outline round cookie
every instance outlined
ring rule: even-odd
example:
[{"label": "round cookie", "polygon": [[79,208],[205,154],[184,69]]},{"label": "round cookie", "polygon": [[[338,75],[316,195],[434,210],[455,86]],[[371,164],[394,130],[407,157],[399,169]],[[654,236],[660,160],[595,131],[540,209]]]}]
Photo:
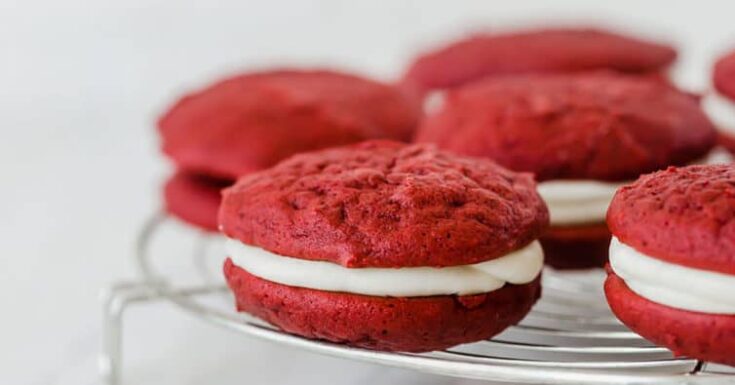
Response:
[{"label": "round cookie", "polygon": [[672,167],[667,170],[643,176],[634,184],[620,189],[611,203],[607,216],[607,223],[612,233],[622,242],[644,253],[677,265],[735,275],[735,168],[729,165]]},{"label": "round cookie", "polygon": [[716,63],[714,67],[713,82],[718,92],[727,97],[735,101],[735,50],[719,59]]},{"label": "round cookie", "polygon": [[[267,170],[242,177],[234,186],[226,189],[220,211],[221,230],[231,241],[253,254],[243,256],[240,249],[231,249],[224,270],[229,285],[235,295],[238,309],[255,315],[293,334],[378,350],[429,351],[487,338],[520,321],[539,297],[542,254],[535,241],[548,223],[548,213],[529,174],[516,174],[488,161],[452,155],[426,145],[406,145],[389,141],[371,141],[359,144],[297,155]],[[483,291],[443,287],[451,281],[463,287],[469,280],[450,278],[443,274],[453,271],[467,272],[491,262],[493,273],[484,266],[481,271],[492,275],[477,281],[482,283],[503,277],[495,288]],[[390,280],[393,274],[414,274],[412,282],[424,282],[425,274],[441,274],[421,284],[420,295],[390,290],[404,290],[408,280]],[[354,282],[365,280],[378,292],[355,289]],[[538,253],[524,253],[538,264],[512,258],[532,249]],[[525,269],[526,276],[519,281],[506,275]],[[315,274],[308,269],[328,269],[337,273]],[[296,268],[273,269],[280,262]],[[310,275],[328,283],[307,281]],[[335,284],[346,289],[326,289]]]},{"label": "round cookie", "polygon": [[638,334],[657,345],[665,347],[670,350],[677,356],[689,356],[703,360],[721,363],[735,366],[735,315],[714,315],[682,310],[662,305],[646,299],[638,295],[629,288],[622,279],[611,272],[605,282],[605,294],[611,309],[622,322]]},{"label": "round cookie", "polygon": [[411,65],[404,77],[404,83],[418,85],[425,89],[450,88],[462,85],[487,76],[522,73],[555,72],[574,72],[598,69],[607,69],[631,73],[649,73],[661,71],[676,59],[676,51],[670,47],[597,29],[567,29],[533,30],[499,34],[481,34],[458,41],[432,52],[422,55]]},{"label": "round cookie", "polygon": [[235,295],[237,310],[249,313],[277,326],[287,332],[313,339],[325,340],[373,350],[423,352],[437,350],[464,343],[488,339],[520,321],[529,311],[541,294],[540,278],[524,285],[511,285],[490,293],[464,296],[432,296],[412,298],[381,297],[323,291],[283,285],[261,279],[236,266],[228,258],[224,267],[224,273],[229,285]]},{"label": "round cookie", "polygon": [[246,74],[230,78],[183,97],[159,119],[158,126],[162,141],[162,149],[181,169],[218,178],[234,179],[241,175],[268,167],[295,153],[378,138],[409,140],[418,119],[418,107],[397,88],[355,76],[329,71],[311,71],[281,70]]},{"label": "round cookie", "polygon": [[328,71],[280,70],[245,74],[230,78],[183,97],[159,119],[158,126],[162,139],[163,150],[174,162],[178,169],[177,173],[166,185],[164,192],[165,204],[169,213],[206,230],[216,230],[216,215],[222,188],[232,184],[239,175],[263,169],[295,153],[375,138],[409,139],[418,118],[418,104],[400,89],[351,75]]},{"label": "round cookie", "polygon": [[216,232],[218,228],[217,215],[221,199],[221,190],[230,185],[232,182],[179,171],[167,180],[163,188],[164,205],[167,212],[184,221],[208,231]]},{"label": "round cookie", "polygon": [[[683,165],[704,157],[714,145],[716,138],[715,130],[695,99],[689,95],[659,81],[609,72],[521,75],[487,79],[448,92],[443,108],[423,121],[417,132],[416,141],[436,143],[439,147],[461,154],[491,158],[504,166],[517,171],[533,172],[540,182],[539,187],[551,210],[551,229],[542,239],[550,257],[548,262],[557,267],[584,267],[604,260],[609,234],[598,229],[604,224],[605,210],[618,185],[641,174],[674,165]],[[587,256],[589,264],[571,263],[574,256]],[[562,255],[568,255],[569,263],[559,263]]]},{"label": "round cookie", "polygon": [[623,181],[671,165],[682,165],[706,155],[715,141],[715,130],[697,102],[688,95],[657,82],[610,72],[595,72],[579,74],[523,75],[489,79],[449,92],[443,109],[423,121],[416,135],[416,142],[431,142],[451,151],[474,156],[489,156],[502,165],[515,170],[533,172],[540,181],[556,179],[586,179],[608,181]]},{"label": "round cookie", "polygon": [[295,255],[303,259],[328,261],[352,268],[426,266],[437,267],[475,263],[492,259],[517,249],[537,238],[546,226],[547,212],[535,189],[531,175],[513,173],[489,161],[450,155],[425,145],[408,146],[388,141],[369,141],[362,144],[293,157],[264,172],[244,176],[232,187],[225,190],[225,200],[220,209],[219,220],[225,235],[264,248],[281,255]]},{"label": "round cookie", "polygon": [[620,320],[637,333],[659,345],[667,347],[676,354],[735,366],[735,301],[731,295],[735,288],[735,168],[728,165],[709,165],[670,169],[643,176],[634,183],[619,190],[609,208],[607,222],[614,237],[610,252],[610,263],[605,289],[607,298],[612,310]]}]

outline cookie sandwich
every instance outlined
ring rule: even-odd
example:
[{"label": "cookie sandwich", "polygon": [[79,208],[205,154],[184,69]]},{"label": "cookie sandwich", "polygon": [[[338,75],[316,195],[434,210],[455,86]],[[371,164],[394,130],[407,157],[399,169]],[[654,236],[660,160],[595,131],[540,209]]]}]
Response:
[{"label": "cookie sandwich", "polygon": [[287,332],[309,338],[377,350],[418,352],[436,350],[488,338],[521,321],[539,297],[543,253],[537,239],[548,224],[548,212],[530,175],[507,170],[491,161],[451,155],[428,145],[408,145],[390,141],[371,141],[360,144],[296,155],[267,170],[246,175],[225,191],[219,215],[221,231],[227,238],[224,275],[234,295],[237,309],[265,320]]}]

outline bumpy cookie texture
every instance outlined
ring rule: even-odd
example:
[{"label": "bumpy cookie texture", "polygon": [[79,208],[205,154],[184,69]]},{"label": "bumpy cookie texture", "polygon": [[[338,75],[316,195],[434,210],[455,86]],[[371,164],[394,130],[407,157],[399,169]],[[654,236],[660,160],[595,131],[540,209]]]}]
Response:
[{"label": "bumpy cookie texture", "polygon": [[410,84],[419,84],[426,88],[448,88],[458,86],[488,76],[515,73],[544,72],[573,72],[597,69],[609,69],[618,71],[639,73],[656,72],[669,65],[676,57],[676,52],[670,47],[599,30],[589,29],[548,29],[505,34],[495,34],[477,35],[454,43],[437,51],[429,53],[417,59],[409,69],[404,77],[404,82]]},{"label": "bumpy cookie texture", "polygon": [[622,279],[608,270],[608,277],[605,283],[605,291],[608,302],[615,315],[628,327],[648,340],[672,350],[677,356],[687,356],[703,360],[731,365],[735,365],[735,316],[729,315],[718,315],[692,312],[673,308],[650,301],[631,291]]},{"label": "bumpy cookie texture", "polygon": [[468,296],[439,296],[408,298],[378,297],[322,291],[288,286],[267,281],[252,275],[235,265],[228,259],[225,264],[224,271],[228,284],[235,295],[238,310],[246,311],[267,321],[290,333],[365,348],[382,350],[420,352],[444,349],[455,345],[489,338],[521,320],[540,296],[539,278],[525,285],[509,285],[490,293]]},{"label": "bumpy cookie texture", "polygon": [[602,267],[608,262],[608,252],[611,236],[606,224],[590,224],[578,226],[560,227],[550,227],[540,238],[544,251],[545,263],[557,269],[566,270]]},{"label": "bumpy cookie texture", "polygon": [[608,210],[607,222],[612,234],[622,242],[649,256],[684,266],[735,275],[735,168],[731,165],[708,165],[679,168],[670,167],[666,170],[643,176],[634,183],[618,190]]},{"label": "bumpy cookie texture", "polygon": [[512,170],[533,172],[538,180],[563,179],[630,180],[645,172],[654,171],[672,165],[682,165],[705,155],[715,143],[716,135],[714,128],[694,98],[658,81],[610,72],[596,72],[581,74],[522,75],[488,79],[449,92],[442,110],[424,120],[417,133],[416,141],[437,143],[439,147],[461,154],[489,157]]},{"label": "bumpy cookie texture", "polygon": [[442,266],[470,264],[500,257],[535,240],[548,224],[548,210],[536,191],[531,175],[511,172],[488,160],[456,156],[440,151],[429,145],[409,145],[388,141],[370,141],[361,144],[297,155],[268,170],[243,177],[232,187],[225,190],[219,218],[224,234],[281,255],[312,260],[326,260],[348,267],[377,267]]},{"label": "bumpy cookie texture", "polygon": [[720,93],[734,100],[735,100],[735,50],[717,61],[714,68],[713,80],[716,88]]},{"label": "bumpy cookie texture", "polygon": [[217,215],[221,199],[221,190],[233,183],[178,171],[165,184],[163,190],[165,208],[167,212],[184,221],[209,231],[218,231]]},{"label": "bumpy cookie texture", "polygon": [[285,70],[242,75],[219,82],[203,90],[183,97],[159,120],[158,125],[162,140],[163,151],[174,160],[178,167],[201,174],[234,179],[243,174],[268,167],[295,153],[338,145],[353,143],[372,138],[410,139],[418,118],[418,106],[396,88],[354,76],[326,71],[289,71]]}]

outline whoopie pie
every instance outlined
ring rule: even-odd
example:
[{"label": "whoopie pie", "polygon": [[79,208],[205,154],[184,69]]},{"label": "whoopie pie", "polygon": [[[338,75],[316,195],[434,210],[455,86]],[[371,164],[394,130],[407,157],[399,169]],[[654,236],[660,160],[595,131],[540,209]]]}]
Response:
[{"label": "whoopie pie", "polygon": [[263,319],[285,331],[305,337],[371,349],[414,352],[429,351],[489,338],[521,320],[539,297],[543,253],[537,239],[548,224],[548,213],[530,174],[512,172],[491,161],[453,155],[429,145],[408,145],[390,141],[370,141],[359,144],[296,155],[269,169],[244,176],[224,192],[219,219],[228,254],[223,273],[235,297],[237,309]]},{"label": "whoopie pie", "polygon": [[229,78],[182,97],[160,118],[158,125],[163,151],[175,164],[177,171],[165,188],[164,197],[168,211],[175,216],[209,230],[215,230],[218,203],[212,205],[212,197],[219,195],[221,188],[233,183],[238,176],[266,168],[295,153],[378,138],[383,138],[406,141],[410,138],[418,119],[418,108],[397,88],[358,76],[326,70],[275,70],[242,74]]},{"label": "whoopie pie", "polygon": [[607,215],[607,222],[613,235],[605,293],[612,310],[623,323],[648,340],[672,350],[676,355],[684,355],[703,360],[735,365],[735,168],[731,165],[709,165],[672,168],[643,176],[634,183],[621,188],[615,195]]},{"label": "whoopie pie", "polygon": [[715,143],[716,135],[713,126],[694,98],[670,85],[652,79],[606,71],[585,73],[520,75],[490,78],[448,92],[444,106],[436,113],[427,117],[417,130],[416,141],[435,143],[441,148],[460,154],[490,158],[513,170],[534,173],[539,183],[539,190],[551,212],[551,227],[542,237],[547,262],[554,267],[569,268],[602,267],[606,261],[610,235],[605,222],[607,207],[618,187],[637,178],[641,174],[665,168],[670,165],[685,165],[700,160],[706,156]]}]

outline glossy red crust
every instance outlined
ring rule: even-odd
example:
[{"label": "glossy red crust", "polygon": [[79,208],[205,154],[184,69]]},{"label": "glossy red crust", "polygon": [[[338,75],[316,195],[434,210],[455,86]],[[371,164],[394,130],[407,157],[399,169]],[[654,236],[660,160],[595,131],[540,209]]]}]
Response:
[{"label": "glossy red crust", "polygon": [[489,79],[449,92],[442,110],[424,120],[417,133],[416,141],[436,143],[442,148],[461,154],[489,157],[512,170],[533,172],[540,181],[554,179],[589,179],[615,181],[630,180],[645,172],[655,171],[670,165],[682,165],[705,155],[716,142],[715,129],[694,98],[656,80],[607,72],[580,74],[523,75]]},{"label": "glossy red crust", "polygon": [[488,160],[461,157],[442,152],[429,145],[408,145],[387,141],[371,141],[360,144],[297,155],[268,170],[243,177],[231,188],[225,190],[219,217],[223,234],[281,255],[312,260],[324,260],[351,267],[445,266],[471,264],[500,257],[527,244],[538,237],[548,224],[548,212],[530,175],[511,172]]},{"label": "glossy red crust", "polygon": [[708,165],[679,168],[671,167],[666,170],[643,176],[634,183],[619,189],[612,201],[607,214],[607,222],[612,234],[622,242],[651,257],[689,267],[735,275],[735,167],[731,165]]},{"label": "glossy red crust", "polygon": [[390,86],[354,76],[326,71],[275,71],[242,75],[225,80],[182,98],[159,120],[158,126],[162,139],[163,151],[172,158],[179,168],[207,175],[234,179],[243,174],[268,167],[295,153],[338,145],[353,143],[372,138],[410,139],[418,119],[418,107],[414,101],[408,101],[402,91]]},{"label": "glossy red crust", "polygon": [[540,239],[544,250],[545,264],[561,270],[603,267],[608,262],[608,252],[611,235],[606,225],[602,223],[565,227],[551,227],[544,233]]},{"label": "glossy red crust", "polygon": [[540,295],[541,290],[539,278],[525,285],[509,285],[490,293],[468,296],[438,296],[405,298],[368,296],[355,294],[332,292],[286,286],[258,278],[235,265],[229,259],[225,262],[224,273],[228,283],[235,296],[238,310],[250,313],[288,332],[310,338],[376,350],[420,352],[445,349],[458,344],[473,342],[489,338],[520,321],[529,311]]},{"label": "glossy red crust", "polygon": [[410,67],[404,77],[404,82],[422,85],[427,89],[455,87],[487,76],[517,73],[542,72],[573,72],[598,69],[608,69],[625,72],[636,73],[656,72],[667,66],[676,59],[676,51],[670,47],[595,29],[546,29],[504,34],[491,34],[477,35],[458,41],[438,50],[419,57]]},{"label": "glossy red crust", "polygon": [[716,88],[719,92],[730,99],[735,100],[735,50],[717,61],[714,68],[713,81]]},{"label": "glossy red crust", "polygon": [[735,315],[718,315],[694,312],[677,309],[649,301],[630,290],[623,280],[612,272],[608,271],[608,277],[605,283],[605,291],[608,302],[615,315],[628,327],[649,341],[673,351],[678,356],[687,356],[703,360],[731,365],[735,365]]},{"label": "glossy red crust", "polygon": [[164,185],[163,192],[165,208],[167,212],[184,221],[209,231],[217,231],[217,214],[221,199],[221,190],[235,182],[222,181],[178,171]]}]

